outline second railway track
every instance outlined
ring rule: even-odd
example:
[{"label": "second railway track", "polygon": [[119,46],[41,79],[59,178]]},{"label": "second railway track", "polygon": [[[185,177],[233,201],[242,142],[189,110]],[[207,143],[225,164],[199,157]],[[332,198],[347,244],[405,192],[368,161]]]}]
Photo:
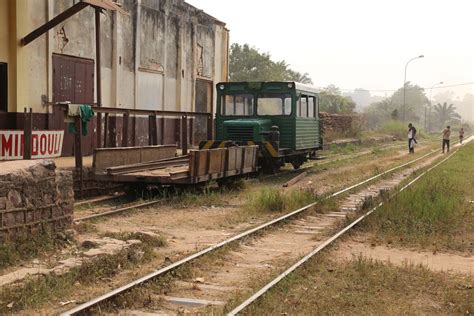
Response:
[{"label": "second railway track", "polygon": [[[373,187],[366,188],[364,192],[348,196],[349,201],[337,212],[307,216],[303,218],[297,216],[315,207],[319,202],[312,203],[280,217],[236,235],[202,250],[122,286],[78,306],[61,315],[72,315],[83,312],[100,305],[132,289],[206,255],[225,246],[261,232],[266,229],[291,219],[291,225],[279,226],[273,234],[267,233],[252,245],[243,245],[243,258],[248,254],[262,253],[267,248],[268,258],[253,256],[256,261],[246,264],[250,267],[257,262],[264,262],[272,259],[272,245],[278,244],[280,238],[280,245],[293,238],[295,243],[288,242],[286,247],[282,246],[278,247],[286,251],[286,257],[297,258],[299,252],[310,249],[314,244],[315,235],[320,234],[326,230],[331,229],[336,222],[346,217],[347,212],[351,212],[362,202],[366,195],[373,196],[381,189],[390,189],[408,177],[411,172],[394,174],[393,179],[384,180]],[[329,195],[327,199],[335,198],[370,183],[375,180],[381,179],[386,175],[399,171],[406,167],[427,159],[422,165],[426,165],[432,162],[434,151],[418,158],[390,169]],[[268,244],[265,239],[273,236],[274,240]],[[170,305],[174,298],[167,297],[168,302]],[[220,288],[226,288],[224,283]],[[201,300],[206,303],[210,300]],[[259,246],[255,243],[263,243]],[[183,293],[183,289],[177,292]],[[229,275],[228,271],[223,273]],[[220,275],[217,271],[215,275]]]}]

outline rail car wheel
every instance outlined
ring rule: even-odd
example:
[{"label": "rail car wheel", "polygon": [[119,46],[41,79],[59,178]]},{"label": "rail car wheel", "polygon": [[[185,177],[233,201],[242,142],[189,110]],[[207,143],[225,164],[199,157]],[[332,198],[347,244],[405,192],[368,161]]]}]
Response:
[{"label": "rail car wheel", "polygon": [[243,180],[242,176],[232,176],[234,177],[229,177],[218,179],[216,181],[220,189],[229,190],[239,190],[243,188]]},{"label": "rail car wheel", "polygon": [[265,157],[261,166],[262,170],[265,174],[276,174],[284,164],[281,160],[272,158],[270,157]]},{"label": "rail car wheel", "polygon": [[306,160],[306,155],[300,155],[293,157],[290,161],[290,162],[295,170],[299,169],[304,163]]}]

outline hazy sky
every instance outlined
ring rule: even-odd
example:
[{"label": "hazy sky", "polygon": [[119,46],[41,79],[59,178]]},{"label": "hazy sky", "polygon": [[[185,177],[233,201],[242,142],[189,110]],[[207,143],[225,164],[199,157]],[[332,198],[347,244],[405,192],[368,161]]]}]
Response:
[{"label": "hazy sky", "polygon": [[[232,0],[185,0],[189,3],[226,23],[230,33],[231,43],[247,43],[271,54],[274,60],[284,59],[297,71],[309,73],[315,86],[321,87],[332,83],[343,89],[364,88],[370,90],[396,89],[402,86],[405,63],[411,58],[424,53],[425,58],[413,61],[408,65],[407,80],[427,88],[437,82],[444,81],[445,85],[469,82],[474,82],[474,0],[433,1],[423,0],[360,0],[356,1],[332,0],[319,1],[313,0]],[[448,88],[463,97],[466,92],[474,93],[474,84],[462,87]],[[371,93],[384,96],[384,92],[375,92]]]}]

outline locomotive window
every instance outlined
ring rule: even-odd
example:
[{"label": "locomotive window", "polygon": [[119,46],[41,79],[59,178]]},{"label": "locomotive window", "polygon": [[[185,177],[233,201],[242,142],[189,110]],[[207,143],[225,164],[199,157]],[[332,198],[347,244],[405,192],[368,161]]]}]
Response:
[{"label": "locomotive window", "polygon": [[318,118],[319,118],[319,109],[320,103],[319,96],[315,98],[315,117]]},{"label": "locomotive window", "polygon": [[308,115],[308,107],[307,96],[301,96],[299,106],[300,106],[299,115],[301,117],[307,117]]},{"label": "locomotive window", "polygon": [[249,116],[253,115],[254,110],[253,95],[241,94],[235,95],[222,95],[221,100],[221,115],[226,116]]},{"label": "locomotive window", "polygon": [[291,94],[259,94],[257,101],[257,114],[263,116],[268,115],[272,116],[279,115],[291,115]]},{"label": "locomotive window", "polygon": [[309,97],[308,100],[308,117],[313,118],[315,117],[315,101],[314,103],[315,98],[313,97]]}]

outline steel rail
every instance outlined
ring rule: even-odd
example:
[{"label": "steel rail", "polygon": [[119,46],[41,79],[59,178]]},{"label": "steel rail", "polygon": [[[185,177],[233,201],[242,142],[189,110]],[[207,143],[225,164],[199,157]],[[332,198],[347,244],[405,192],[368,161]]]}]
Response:
[{"label": "steel rail", "polygon": [[107,195],[86,200],[80,200],[76,202],[74,202],[74,205],[75,207],[86,204],[92,204],[101,202],[113,199],[120,197],[122,197],[126,194],[122,192],[123,193],[121,193],[114,195]]},{"label": "steel rail", "polygon": [[[263,287],[250,297],[227,314],[227,316],[234,316],[250,305],[283,279],[305,263],[311,258],[329,245],[357,224],[383,205],[385,204],[381,202],[369,211],[368,211],[328,239],[297,262]],[[457,151],[457,150],[422,173],[415,178],[396,192],[391,198],[403,191],[429,172],[451,158]]]},{"label": "steel rail", "polygon": [[145,207],[159,203],[165,201],[162,199],[158,200],[157,200],[141,203],[142,204],[132,205],[128,206],[103,212],[74,219],[74,222],[78,222],[106,216],[123,212],[132,209]]},{"label": "steel rail", "polygon": [[[136,286],[144,283],[154,278],[164,274],[182,265],[227,245],[231,243],[249,236],[257,232],[274,225],[303,212],[317,205],[319,202],[317,201],[265,223],[236,235],[223,241],[213,245],[180,260],[165,267],[148,274],[140,278],[122,286],[73,308],[60,314],[62,316],[73,315],[80,312],[120,294]],[[332,198],[342,194],[348,191],[387,174],[411,164],[437,152],[436,150],[408,162],[392,168],[358,183],[327,196],[324,200]],[[94,215],[93,215],[87,218],[99,217]],[[158,203],[159,201],[148,202],[151,203]]]}]

